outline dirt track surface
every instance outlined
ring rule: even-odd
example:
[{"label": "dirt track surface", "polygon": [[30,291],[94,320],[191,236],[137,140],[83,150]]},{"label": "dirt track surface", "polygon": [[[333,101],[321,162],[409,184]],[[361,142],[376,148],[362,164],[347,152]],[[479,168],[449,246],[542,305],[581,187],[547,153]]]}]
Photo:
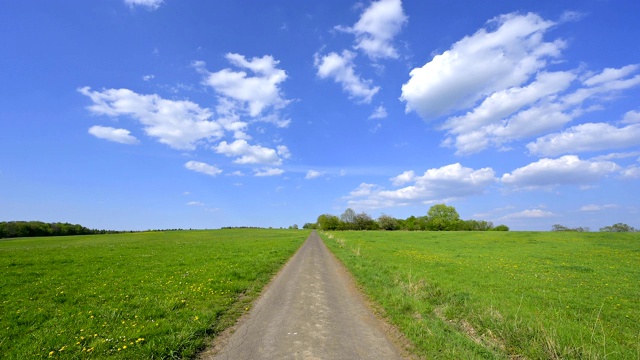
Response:
[{"label": "dirt track surface", "polygon": [[223,342],[217,354],[203,355],[203,359],[237,360],[270,359],[401,359],[400,350],[385,336],[385,329],[389,328],[374,316],[348,274],[329,251],[314,231],[300,249],[276,277],[257,301],[252,310],[231,336]]}]

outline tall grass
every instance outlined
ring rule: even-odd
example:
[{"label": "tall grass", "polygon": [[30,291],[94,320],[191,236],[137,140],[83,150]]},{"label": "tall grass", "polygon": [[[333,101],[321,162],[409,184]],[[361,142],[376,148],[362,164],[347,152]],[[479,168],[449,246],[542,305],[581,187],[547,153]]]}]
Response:
[{"label": "tall grass", "polygon": [[0,358],[5,359],[26,359],[49,358],[72,359],[82,358],[147,359],[189,358],[204,346],[206,339],[228,326],[245,310],[272,276],[309,235],[307,231],[253,230],[186,231],[5,240],[0,242]]},{"label": "tall grass", "polygon": [[365,291],[412,342],[417,353],[429,359],[503,358],[554,359],[640,359],[640,234],[585,233],[475,232],[335,232],[322,235],[329,247],[352,272]]}]

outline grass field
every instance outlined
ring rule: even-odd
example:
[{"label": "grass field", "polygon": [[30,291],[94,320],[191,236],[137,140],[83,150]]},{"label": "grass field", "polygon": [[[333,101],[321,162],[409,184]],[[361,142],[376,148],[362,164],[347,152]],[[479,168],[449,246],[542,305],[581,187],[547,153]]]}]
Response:
[{"label": "grass field", "polygon": [[263,287],[310,234],[306,230],[245,230],[185,231],[47,238],[0,240],[0,358],[6,359],[60,358],[65,359],[89,358],[144,359],[188,358],[202,348],[208,338],[231,324],[249,305]]},{"label": "grass field", "polygon": [[413,344],[415,352],[430,359],[640,359],[640,234],[585,233],[475,232],[336,232],[321,234],[327,245],[351,271],[370,298],[380,305],[382,312],[406,334]]}]

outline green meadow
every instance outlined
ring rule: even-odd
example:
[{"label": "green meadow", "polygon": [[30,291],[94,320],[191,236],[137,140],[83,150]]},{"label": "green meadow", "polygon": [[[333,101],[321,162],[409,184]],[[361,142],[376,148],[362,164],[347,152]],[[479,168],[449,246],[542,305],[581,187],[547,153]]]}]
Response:
[{"label": "green meadow", "polygon": [[349,269],[365,292],[379,307],[379,311],[401,330],[412,343],[412,351],[428,359],[640,359],[640,233],[511,232],[333,232],[321,234],[327,245]]},{"label": "green meadow", "polygon": [[147,359],[190,358],[205,345],[207,340],[234,322],[251,304],[263,287],[310,234],[306,231],[250,229],[243,230],[183,231],[0,240],[0,358],[5,359],[30,359],[43,358],[76,359],[82,358]]}]

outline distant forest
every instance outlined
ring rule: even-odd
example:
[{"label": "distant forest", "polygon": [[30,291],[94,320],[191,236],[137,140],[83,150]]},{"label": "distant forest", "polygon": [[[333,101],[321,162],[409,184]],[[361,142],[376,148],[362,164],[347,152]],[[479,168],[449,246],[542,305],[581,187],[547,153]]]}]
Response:
[{"label": "distant forest", "polygon": [[8,222],[0,222],[0,238],[32,237],[55,236],[80,235],[101,234],[106,234],[119,233],[119,231],[90,229],[77,224],[63,223],[58,222],[54,223],[47,223],[39,221],[10,221]]}]

